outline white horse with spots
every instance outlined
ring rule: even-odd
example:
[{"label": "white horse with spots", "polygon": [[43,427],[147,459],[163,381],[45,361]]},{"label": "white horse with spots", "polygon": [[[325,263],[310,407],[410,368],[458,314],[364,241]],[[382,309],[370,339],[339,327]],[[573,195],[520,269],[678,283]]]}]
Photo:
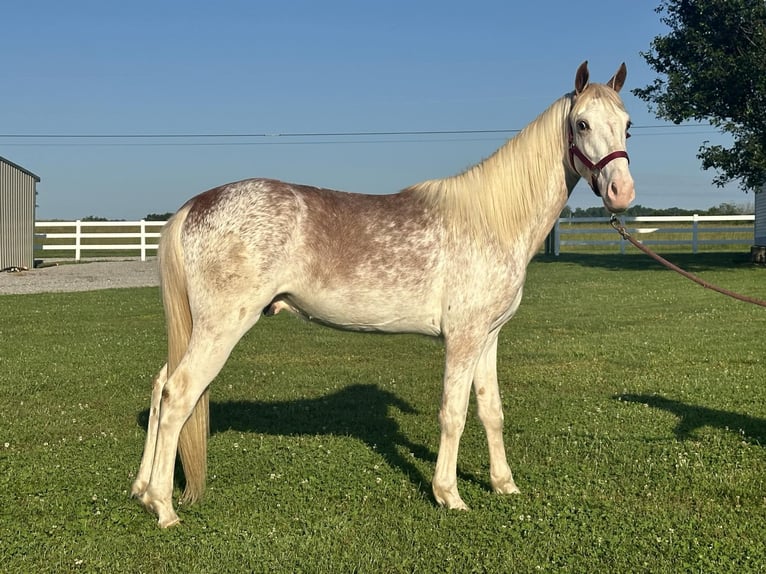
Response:
[{"label": "white horse with spots", "polygon": [[204,493],[209,425],[208,388],[240,338],[263,316],[288,309],[313,321],[347,330],[420,333],[442,338],[447,348],[440,413],[441,437],[432,486],[436,502],[454,510],[467,508],[457,489],[456,469],[459,441],[464,427],[471,386],[475,389],[479,417],[485,427],[489,448],[491,485],[499,493],[518,493],[506,456],[502,436],[503,416],[496,372],[498,331],[512,317],[520,304],[527,264],[538,251],[580,177],[585,178],[610,212],[623,211],[635,197],[625,146],[630,121],[618,94],[627,74],[624,63],[607,84],[589,84],[587,62],[577,69],[574,92],[564,95],[490,157],[457,176],[419,183],[393,195],[352,194],[264,179],[247,180],[218,187],[192,198],[174,215],[163,232],[159,250],[162,290],[168,330],[168,359],[154,381],[145,451],[131,492],[158,516],[162,528],[179,522],[172,501],[175,456],[178,448],[186,479],[185,502],[194,502]]}]

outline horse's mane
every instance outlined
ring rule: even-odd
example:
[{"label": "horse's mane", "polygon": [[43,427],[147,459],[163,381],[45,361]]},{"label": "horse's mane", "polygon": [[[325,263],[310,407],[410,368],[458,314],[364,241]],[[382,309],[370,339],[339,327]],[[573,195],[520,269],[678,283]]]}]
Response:
[{"label": "horse's mane", "polygon": [[562,163],[565,157],[567,118],[573,107],[578,107],[591,98],[607,97],[622,108],[621,100],[615,91],[603,85],[591,84],[577,96],[570,93],[557,100],[520,132],[486,159],[463,172],[449,178],[425,181],[411,187],[407,190],[438,209],[442,214],[448,227],[478,236],[494,235],[503,246],[507,246],[529,227],[530,217],[543,223],[545,208],[540,206],[541,201],[554,201],[556,192],[560,192],[563,209],[567,188],[566,171]]}]

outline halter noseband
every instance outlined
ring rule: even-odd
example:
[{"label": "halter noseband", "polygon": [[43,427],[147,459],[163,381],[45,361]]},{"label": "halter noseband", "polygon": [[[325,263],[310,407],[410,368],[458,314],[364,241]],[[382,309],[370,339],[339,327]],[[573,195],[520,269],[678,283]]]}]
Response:
[{"label": "halter noseband", "polygon": [[586,168],[591,171],[591,178],[590,185],[592,190],[597,197],[602,197],[598,189],[597,180],[601,170],[614,159],[623,158],[630,162],[627,152],[623,150],[614,151],[605,156],[594,164],[574,143],[573,131],[570,123],[568,131],[568,153],[570,165],[575,172],[578,173],[574,163],[574,157],[576,156]]}]

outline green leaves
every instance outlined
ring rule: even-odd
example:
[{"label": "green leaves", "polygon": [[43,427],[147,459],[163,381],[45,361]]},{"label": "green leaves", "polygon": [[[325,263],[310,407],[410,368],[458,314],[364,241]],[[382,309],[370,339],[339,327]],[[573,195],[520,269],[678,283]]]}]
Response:
[{"label": "green leaves", "polygon": [[705,169],[714,168],[720,172],[714,181],[719,186],[736,179],[743,190],[759,191],[766,182],[766,4],[761,0],[663,0],[657,10],[662,16],[660,20],[670,28],[668,35],[655,37],[648,52],[641,52],[646,61],[661,76],[648,86],[632,90],[634,95],[648,102],[658,117],[678,123],[687,120],[707,121],[733,137],[732,147],[703,143],[698,155]]}]

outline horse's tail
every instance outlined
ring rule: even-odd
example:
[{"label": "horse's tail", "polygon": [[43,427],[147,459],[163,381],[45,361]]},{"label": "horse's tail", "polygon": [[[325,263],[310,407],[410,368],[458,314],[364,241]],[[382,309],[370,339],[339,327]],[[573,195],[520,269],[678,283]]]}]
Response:
[{"label": "horse's tail", "polygon": [[[159,256],[162,294],[166,318],[168,345],[168,377],[175,370],[187,350],[192,331],[192,318],[187,289],[187,282],[184,257],[181,241],[181,232],[190,207],[184,207],[168,222],[163,232],[159,247]],[[182,502],[193,503],[200,499],[205,489],[207,466],[207,444],[209,432],[209,394],[207,388],[196,404],[192,413],[183,426],[179,437],[178,448],[185,478],[185,488],[182,498]]]}]

